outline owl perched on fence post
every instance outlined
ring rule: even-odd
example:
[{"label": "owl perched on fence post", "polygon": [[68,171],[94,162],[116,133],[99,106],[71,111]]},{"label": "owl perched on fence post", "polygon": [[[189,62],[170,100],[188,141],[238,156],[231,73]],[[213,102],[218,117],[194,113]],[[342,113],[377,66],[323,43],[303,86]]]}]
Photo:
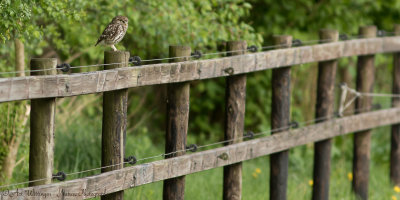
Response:
[{"label": "owl perched on fence post", "polygon": [[95,46],[99,44],[104,44],[111,47],[114,51],[118,51],[114,45],[121,41],[123,38],[127,30],[128,26],[128,18],[124,16],[117,16],[112,19],[112,20],[110,24],[105,28],[102,34],[99,38]]}]

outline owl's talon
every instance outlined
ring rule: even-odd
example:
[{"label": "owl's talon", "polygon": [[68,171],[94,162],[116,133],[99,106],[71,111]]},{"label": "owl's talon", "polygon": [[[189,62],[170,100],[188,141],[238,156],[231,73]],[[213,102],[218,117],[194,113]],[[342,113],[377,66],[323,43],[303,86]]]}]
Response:
[{"label": "owl's talon", "polygon": [[116,47],[113,45],[111,45],[111,48],[114,50],[112,51],[117,51]]}]

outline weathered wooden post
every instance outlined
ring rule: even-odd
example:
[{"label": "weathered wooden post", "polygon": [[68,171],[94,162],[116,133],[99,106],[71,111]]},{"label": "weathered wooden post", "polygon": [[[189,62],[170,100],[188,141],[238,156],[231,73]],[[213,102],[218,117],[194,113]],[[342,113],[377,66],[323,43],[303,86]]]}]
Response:
[{"label": "weathered wooden post", "polygon": [[[47,178],[41,181],[29,183],[29,186],[34,186],[51,183],[54,159],[54,138],[55,124],[56,98],[46,98],[44,99],[37,99],[31,100],[30,129],[30,141],[29,164],[29,179],[30,181]],[[46,70],[42,71],[31,72],[31,76],[42,75],[53,75],[57,74],[56,68],[57,60],[53,58],[35,58],[30,60],[30,66],[31,70]]]},{"label": "weathered wooden post", "polygon": [[[368,199],[369,168],[370,156],[370,149],[371,131],[367,130],[355,133],[354,138],[354,146],[353,169],[353,189],[355,193],[359,198],[364,199]],[[374,55],[364,55],[358,57],[357,66],[357,74],[356,87],[357,91],[362,92],[373,92],[374,74]],[[356,113],[360,113],[369,111],[372,106],[372,97],[361,97],[356,100]],[[359,33],[363,38],[371,38],[376,37],[377,31],[376,26],[366,26],[360,28]]]},{"label": "weathered wooden post", "polygon": [[[393,184],[400,186],[400,124],[394,124],[396,125],[392,125],[391,142],[391,154],[390,160],[391,158],[390,167],[390,178]],[[400,92],[400,52],[396,52],[393,56],[393,84],[392,93],[395,94],[399,94]],[[392,101],[392,106],[395,107],[400,107],[400,98],[393,98]],[[400,35],[400,24],[396,24],[394,29],[395,33],[396,36]]]},{"label": "weathered wooden post", "polygon": [[[227,41],[221,40],[217,42],[217,51],[223,52],[226,51],[227,45]],[[226,53],[222,53],[219,55],[223,56],[226,56]]]},{"label": "weathered wooden post", "polygon": [[[318,73],[316,114],[315,117],[318,119],[331,117],[334,113],[334,91],[336,72],[337,64],[337,60],[331,60],[318,63]],[[332,139],[329,139],[321,141],[315,143],[315,147],[313,177],[314,183],[313,187],[312,200],[328,200],[329,198],[330,165],[331,159],[331,151]],[[334,30],[322,29],[319,33],[320,37],[321,43],[328,42],[337,42],[339,37],[338,31]],[[316,122],[321,122],[328,119],[319,120]]]},{"label": "weathered wooden post", "polygon": [[[289,66],[272,70],[272,99],[271,122],[271,129],[283,128],[281,132],[290,128],[284,128],[282,127],[288,127],[290,122],[290,91],[291,69]],[[288,167],[288,150],[276,153],[270,155],[270,200],[283,200],[287,199],[287,189]],[[287,48],[291,47],[292,43],[292,36],[284,35],[280,35],[278,36],[274,36],[274,45],[281,45],[280,49],[281,48]],[[271,133],[274,134],[278,134],[278,131]]]},{"label": "weathered wooden post", "polygon": [[[116,165],[116,166],[104,168],[101,171],[102,173],[123,168],[124,156],[124,142],[126,134],[127,118],[127,101],[128,93],[127,89],[117,90],[103,93],[103,111],[102,134],[102,166]],[[104,64],[115,63],[120,63],[122,64],[105,65],[104,70],[127,67],[130,55],[129,52],[121,51],[106,51],[104,54]],[[124,192],[120,191],[102,196],[101,199],[105,200],[112,199],[123,199]]]},{"label": "weathered wooden post", "polygon": [[[230,142],[225,145],[233,144],[241,141],[243,139],[239,139],[243,136],[244,124],[245,105],[246,91],[246,74],[238,75],[226,77],[225,117],[225,140],[235,140]],[[242,162],[230,165],[223,167],[223,174],[224,178],[223,183],[223,200],[237,200],[241,199],[242,187]],[[228,56],[238,55],[245,54],[247,47],[246,41],[231,41],[226,43],[227,47],[227,51],[244,50],[232,53],[228,53]]]},{"label": "weathered wooden post", "polygon": [[[169,158],[184,155],[185,153],[186,144],[189,116],[190,82],[184,82],[182,83],[172,83],[167,85],[167,119],[166,138],[165,153],[180,151],[166,156],[164,157]],[[185,176],[164,180],[163,193],[163,200],[184,200],[185,180]],[[191,54],[191,50],[190,46],[177,45],[169,47],[169,57],[180,57],[187,56],[187,57],[170,60],[172,62],[180,62],[189,60]]]}]

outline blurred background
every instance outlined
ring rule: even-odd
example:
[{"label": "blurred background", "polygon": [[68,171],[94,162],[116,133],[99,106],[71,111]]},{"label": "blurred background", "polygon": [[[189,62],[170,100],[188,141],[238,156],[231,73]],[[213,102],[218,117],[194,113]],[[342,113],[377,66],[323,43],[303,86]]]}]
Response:
[{"label": "blurred background", "polygon": [[[246,40],[248,45],[267,46],[273,44],[272,35],[287,34],[303,41],[318,40],[318,31],[323,28],[335,29],[348,35],[357,35],[359,26],[375,25],[381,30],[392,32],[394,24],[400,23],[400,0],[297,0],[293,1],[257,0],[190,0],[186,1],[172,0],[117,0],[113,1],[97,0],[65,0],[60,1],[44,0],[1,0],[0,5],[0,71],[28,70],[30,57],[56,57],[59,63],[67,62],[73,66],[103,63],[103,53],[108,47],[94,47],[95,42],[111,19],[117,15],[123,15],[129,17],[129,27],[125,38],[116,47],[120,50],[125,50],[144,59],[163,58],[168,57],[168,44],[184,44],[204,53],[216,52],[218,42],[232,40]],[[55,171],[73,172],[99,167],[101,163],[102,94],[87,95],[57,99],[55,162]],[[126,155],[135,155],[138,159],[164,153],[165,121],[165,86],[158,85],[129,89],[129,99]],[[0,185],[28,180],[29,146],[29,101],[0,103]],[[223,140],[223,125],[225,78],[203,81],[192,81],[191,86],[190,113],[188,143],[207,144]],[[271,70],[248,74],[245,130],[256,132],[270,129],[271,91]],[[370,199],[400,198],[400,190],[394,190],[389,181],[390,126],[373,130],[371,160]],[[314,114],[317,73],[317,63],[293,67],[292,72],[292,96],[291,119],[301,122],[314,119]],[[352,167],[352,134],[335,138],[332,150],[331,199],[355,199],[351,193]],[[310,199],[312,189],[313,143],[290,150],[288,199]],[[268,156],[244,162],[243,179],[243,199],[266,199],[269,195],[269,162]],[[185,198],[190,199],[222,199],[222,168],[187,176]],[[392,69],[392,55],[376,55],[376,71],[375,92],[391,93]],[[162,182],[126,190],[125,196],[130,199],[162,199]],[[356,57],[340,59],[337,74],[337,83],[345,82],[354,89]],[[390,107],[391,98],[380,98],[373,101],[382,108]],[[101,70],[101,67],[73,69],[73,73]],[[67,178],[71,179],[101,173],[96,171]],[[2,74],[1,77],[10,77],[16,74]]]}]

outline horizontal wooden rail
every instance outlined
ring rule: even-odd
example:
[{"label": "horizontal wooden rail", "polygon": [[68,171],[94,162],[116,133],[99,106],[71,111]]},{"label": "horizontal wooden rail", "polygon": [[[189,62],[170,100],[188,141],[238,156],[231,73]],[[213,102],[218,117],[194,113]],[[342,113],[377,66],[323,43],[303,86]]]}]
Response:
[{"label": "horizontal wooden rail", "polygon": [[343,57],[364,55],[400,51],[400,36],[395,37],[388,37],[365,39],[359,39],[340,42],[322,44],[285,49],[273,50],[265,52],[213,59],[175,63],[167,63],[116,69],[66,75],[36,76],[5,78],[0,79],[0,102],[29,99],[53,97],[62,97],[71,96],[109,91],[140,86],[179,82],[219,77],[245,73],[281,67],[335,59]]},{"label": "horizontal wooden rail", "polygon": [[391,108],[391,109],[369,112],[328,121],[293,130],[286,131],[269,136],[230,145],[214,149],[181,156],[125,168],[89,177],[51,184],[39,186],[24,188],[16,190],[0,193],[1,200],[22,198],[29,199],[39,199],[44,196],[48,199],[85,199],[100,195],[111,193],[146,184],[180,176],[215,168],[267,155],[285,150],[301,145],[323,140],[348,133],[360,131],[396,123],[400,123],[400,108]]}]

